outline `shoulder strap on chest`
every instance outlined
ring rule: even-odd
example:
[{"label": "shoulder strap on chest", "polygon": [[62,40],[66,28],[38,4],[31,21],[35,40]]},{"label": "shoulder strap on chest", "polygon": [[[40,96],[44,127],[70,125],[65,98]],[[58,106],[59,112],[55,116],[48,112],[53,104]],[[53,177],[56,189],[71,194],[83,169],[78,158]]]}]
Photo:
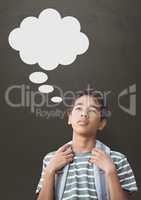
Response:
[{"label": "shoulder strap on chest", "polygon": [[[93,165],[95,177],[95,182],[98,198],[100,200],[110,200],[108,187],[106,181],[106,179],[104,171],[100,169],[95,165]],[[96,147],[101,149],[101,150],[105,151],[106,154],[110,155],[110,148],[98,140],[96,140]]]}]

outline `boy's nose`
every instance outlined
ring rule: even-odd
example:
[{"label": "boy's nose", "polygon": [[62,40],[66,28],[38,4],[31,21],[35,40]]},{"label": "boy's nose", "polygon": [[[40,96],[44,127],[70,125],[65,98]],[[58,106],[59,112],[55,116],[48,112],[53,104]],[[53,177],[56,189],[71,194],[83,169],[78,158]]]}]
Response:
[{"label": "boy's nose", "polygon": [[84,117],[88,118],[86,117],[88,117],[88,113],[86,112],[81,112],[81,116]]}]

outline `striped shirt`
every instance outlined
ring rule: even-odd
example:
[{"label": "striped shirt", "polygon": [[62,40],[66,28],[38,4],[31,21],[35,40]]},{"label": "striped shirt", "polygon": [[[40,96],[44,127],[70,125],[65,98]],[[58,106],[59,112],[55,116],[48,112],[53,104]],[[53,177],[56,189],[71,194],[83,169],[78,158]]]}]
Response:
[{"label": "striped shirt", "polygon": [[89,160],[91,156],[91,152],[87,152],[89,153],[75,153],[74,156],[73,163],[71,163],[69,169],[64,192],[62,200],[75,199],[80,199],[82,198],[86,200],[89,199],[97,199],[97,194],[95,186],[94,177],[94,173],[93,164],[87,161]]},{"label": "striped shirt", "polygon": [[[66,183],[64,191],[62,200],[73,200],[84,199],[86,200],[95,199],[97,200],[97,193],[95,185],[95,180],[93,168],[93,164],[88,161],[89,160],[91,156],[91,152],[88,152],[84,153],[75,153],[74,156],[72,164],[71,162],[70,164],[66,181]],[[130,193],[137,191],[137,187],[135,177],[133,173],[133,171],[125,155],[115,151],[110,150],[110,155],[116,167],[121,186],[122,188]],[[43,167],[41,177],[38,184],[36,191],[36,193],[39,193],[42,187],[43,180],[44,170],[46,167],[48,162],[53,156],[55,152],[51,152],[44,157],[43,162]]]}]

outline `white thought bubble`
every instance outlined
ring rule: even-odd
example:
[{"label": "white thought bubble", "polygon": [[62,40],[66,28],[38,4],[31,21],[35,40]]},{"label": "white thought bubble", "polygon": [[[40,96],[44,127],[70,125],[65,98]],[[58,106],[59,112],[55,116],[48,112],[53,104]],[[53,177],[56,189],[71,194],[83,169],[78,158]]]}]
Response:
[{"label": "white thought bubble", "polygon": [[30,74],[29,78],[31,82],[36,83],[38,84],[43,83],[47,81],[48,77],[45,73],[41,72],[32,72],[34,73]]},{"label": "white thought bubble", "polygon": [[44,84],[44,85],[39,86],[38,90],[42,93],[50,93],[54,91],[54,87],[53,86]]},{"label": "white thought bubble", "polygon": [[41,68],[45,70],[52,70],[56,68],[59,64],[64,65],[69,65],[73,63],[78,55],[80,55],[86,52],[89,46],[89,42],[88,38],[85,34],[81,32],[81,27],[79,21],[75,17],[69,16],[62,18],[59,12],[53,9],[44,9],[40,14],[38,18],[32,16],[24,19],[21,23],[19,28],[14,28],[9,35],[9,43],[12,48],[18,51],[21,59],[24,63],[31,65],[38,63]]},{"label": "white thought bubble", "polygon": [[51,101],[54,103],[61,103],[62,102],[62,98],[58,96],[55,96],[51,98]]}]

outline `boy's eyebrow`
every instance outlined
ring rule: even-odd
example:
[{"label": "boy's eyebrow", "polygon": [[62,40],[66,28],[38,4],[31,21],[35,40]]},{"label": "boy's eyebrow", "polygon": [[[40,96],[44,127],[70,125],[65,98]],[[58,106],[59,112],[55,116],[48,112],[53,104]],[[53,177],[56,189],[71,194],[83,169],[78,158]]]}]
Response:
[{"label": "boy's eyebrow", "polygon": [[83,105],[83,103],[77,103],[73,106]]},{"label": "boy's eyebrow", "polygon": [[[100,108],[100,106],[92,105],[88,106],[91,107],[98,109]],[[76,103],[76,105],[74,105],[74,107],[79,105],[83,105],[83,103]]]}]

